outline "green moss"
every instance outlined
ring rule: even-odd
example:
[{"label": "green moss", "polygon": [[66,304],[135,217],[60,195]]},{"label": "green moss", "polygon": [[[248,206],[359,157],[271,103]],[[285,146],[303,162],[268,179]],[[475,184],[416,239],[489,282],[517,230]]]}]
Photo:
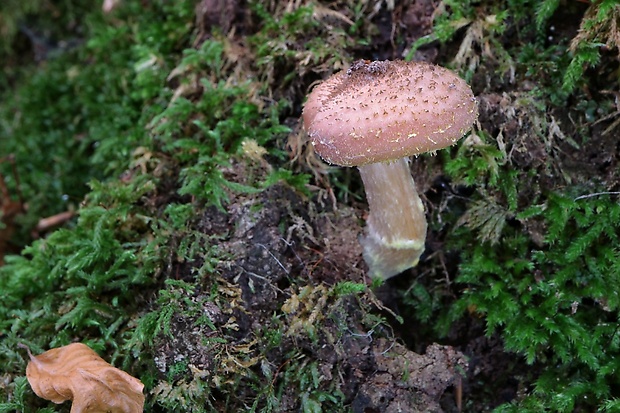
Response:
[{"label": "green moss", "polygon": [[[545,37],[550,24],[558,24],[557,18],[576,18],[569,10],[558,10],[559,1],[540,2],[482,2],[475,10],[470,2],[447,3],[452,12],[438,17],[434,34],[414,45],[419,46],[433,39],[467,41],[467,36],[478,33],[477,43],[490,45],[491,53],[474,54],[476,64],[498,68],[496,74],[506,74],[502,64],[512,59],[515,83],[507,82],[497,124],[489,122],[462,143],[458,150],[443,154],[444,170],[453,180],[453,188],[466,187],[472,191],[463,199],[448,196],[449,208],[435,228],[446,232],[444,253],[457,260],[456,278],[444,281],[445,261],[437,265],[434,280],[416,279],[404,293],[404,301],[422,324],[422,331],[434,330],[440,336],[453,338],[454,330],[467,320],[483,319],[487,336],[500,336],[506,350],[517,355],[532,366],[532,377],[521,377],[523,390],[513,402],[496,408],[498,412],[573,411],[577,409],[598,409],[606,405],[613,406],[612,395],[619,382],[611,372],[616,371],[619,347],[615,321],[619,315],[617,291],[610,287],[620,281],[618,225],[620,211],[615,192],[607,193],[618,173],[593,183],[577,169],[567,168],[568,160],[560,151],[587,150],[594,132],[584,124],[610,112],[608,99],[597,94],[598,80],[587,75],[586,69],[596,67],[608,74],[601,57],[602,43],[616,47],[608,35],[609,20],[618,13],[618,6],[602,2],[590,7],[580,23],[581,31],[573,39]],[[474,32],[476,21],[503,14],[511,17],[514,33],[520,40],[519,50],[496,46],[503,33],[483,27],[482,31]],[[598,97],[595,103],[564,107],[571,99],[580,100],[580,88],[590,88]],[[478,83],[482,102],[497,91],[490,82]],[[578,120],[574,126],[580,133],[571,133],[566,121],[559,129],[555,116],[567,116]],[[517,154],[536,147],[544,149],[529,160]],[[533,86],[524,94],[518,87],[522,81],[531,81]],[[526,23],[532,11],[536,11],[536,27]],[[455,59],[461,69],[471,71],[473,67]],[[527,124],[527,128],[513,126],[516,119]],[[507,60],[500,56],[505,52],[513,57]],[[602,193],[592,196],[579,196],[598,191]],[[465,37],[457,37],[461,27]]]}]

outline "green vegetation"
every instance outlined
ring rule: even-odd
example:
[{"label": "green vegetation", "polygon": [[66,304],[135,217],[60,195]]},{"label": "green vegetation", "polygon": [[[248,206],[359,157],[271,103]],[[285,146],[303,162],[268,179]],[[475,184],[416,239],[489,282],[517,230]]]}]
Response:
[{"label": "green vegetation", "polygon": [[[617,93],[618,7],[616,0],[560,5],[560,1],[444,1],[429,34],[407,44],[406,24],[384,25],[378,16],[396,18],[403,8],[375,10],[363,2],[270,2],[255,0],[243,5],[243,17],[219,14],[213,27],[195,19],[195,1],[125,1],[109,16],[82,0],[51,2],[30,0],[0,4],[0,60],[5,75],[0,84],[0,154],[14,154],[27,211],[0,227],[16,229],[10,244],[23,250],[20,255],[7,255],[0,271],[0,412],[42,412],[69,411],[34,397],[24,376],[26,361],[17,343],[25,343],[36,353],[75,341],[83,341],[146,384],[148,411],[349,411],[354,391],[340,381],[350,368],[344,357],[351,339],[393,338],[406,325],[421,342],[445,341],[465,349],[469,337],[457,336],[463,325],[480,325],[487,337],[497,337],[507,358],[520,359],[500,374],[513,376],[519,388],[508,403],[496,403],[489,394],[501,391],[492,380],[464,395],[464,411],[533,412],[616,411],[620,344],[617,322],[620,312],[620,225]],[[442,198],[430,209],[433,246],[417,268],[399,279],[404,282],[397,317],[382,306],[365,283],[316,270],[342,267],[314,255],[326,242],[317,227],[333,199],[360,202],[360,186],[344,171],[325,172],[299,137],[298,120],[304,96],[311,83],[357,59],[385,55],[385,48],[394,49],[392,58],[437,48],[440,63],[454,68],[472,83],[481,104],[480,126],[456,148],[416,160],[434,174],[449,177],[449,190],[432,189]],[[19,25],[23,23],[56,40],[76,39],[72,47],[58,48],[40,63],[21,55],[29,47]],[[32,235],[38,219],[72,209],[78,217],[53,232]],[[8,164],[0,162],[0,171],[13,195],[19,187]],[[258,272],[249,260],[262,255]],[[235,31],[222,33],[221,26],[233,24]],[[256,250],[239,246],[244,237]]]},{"label": "green vegetation", "polygon": [[[527,387],[510,403],[497,408],[501,412],[575,411],[582,409],[613,409],[620,349],[616,320],[619,314],[617,286],[620,279],[620,240],[617,168],[606,177],[589,176],[583,166],[571,165],[561,151],[571,153],[610,137],[611,129],[595,138],[587,124],[614,110],[595,80],[585,76],[586,70],[601,63],[601,49],[606,46],[619,52],[608,27],[620,10],[616,2],[602,1],[591,7],[580,24],[582,30],[574,38],[544,39],[542,34],[547,26],[561,23],[553,21],[559,1],[525,3],[520,7],[496,4],[489,7],[494,22],[510,17],[519,31],[518,41],[508,43],[501,35],[508,27],[493,31],[488,14],[483,15],[468,2],[450,3],[455,14],[441,16],[431,37],[444,40],[454,38],[459,28],[465,26],[466,36],[477,34],[475,45],[490,44],[490,53],[463,60],[455,57],[454,64],[466,68],[473,78],[479,66],[492,65],[504,73],[509,66],[515,79],[503,95],[505,104],[493,125],[482,117],[484,129],[477,132],[450,156],[444,153],[444,169],[453,180],[452,186],[464,185],[475,190],[464,205],[452,199],[454,206],[442,220],[442,226],[448,230],[445,240],[445,251],[458,251],[458,273],[449,286],[421,281],[408,288],[403,299],[415,309],[413,315],[441,337],[449,336],[453,327],[465,319],[483,319],[486,336],[501,336],[506,350],[522,357],[530,371],[514,371]],[[596,95],[596,115],[584,105],[574,105],[568,113],[577,120],[574,128],[557,128],[556,116],[562,116],[560,107],[570,101],[587,100],[586,90]],[[544,147],[545,162],[524,151]],[[533,82],[534,88],[525,93],[519,89],[521,82]],[[535,27],[525,20],[535,8],[537,18]],[[476,20],[484,19],[483,31],[474,32]],[[483,90],[494,94],[492,84],[485,84]],[[524,124],[516,128],[509,123],[517,119]],[[446,296],[458,296],[456,300],[448,300]]]}]

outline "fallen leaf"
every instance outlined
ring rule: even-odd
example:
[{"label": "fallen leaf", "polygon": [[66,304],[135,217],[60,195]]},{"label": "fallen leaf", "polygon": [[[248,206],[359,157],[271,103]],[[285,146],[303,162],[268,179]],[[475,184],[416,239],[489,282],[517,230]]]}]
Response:
[{"label": "fallen leaf", "polygon": [[85,344],[75,343],[65,346],[49,350],[37,356],[33,356],[27,347],[30,360],[26,369],[26,376],[34,392],[40,397],[58,404],[68,400],[73,400],[71,413],[134,413],[143,412],[145,398],[142,392],[144,386],[141,381],[124,372],[110,365]]}]

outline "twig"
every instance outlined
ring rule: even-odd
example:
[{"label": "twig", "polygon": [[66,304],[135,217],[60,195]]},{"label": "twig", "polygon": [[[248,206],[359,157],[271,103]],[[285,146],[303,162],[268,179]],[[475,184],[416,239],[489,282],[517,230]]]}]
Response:
[{"label": "twig", "polygon": [[597,192],[599,193],[588,194],[579,196],[575,198],[574,197],[574,201],[590,198],[603,195],[620,195],[620,192]]}]

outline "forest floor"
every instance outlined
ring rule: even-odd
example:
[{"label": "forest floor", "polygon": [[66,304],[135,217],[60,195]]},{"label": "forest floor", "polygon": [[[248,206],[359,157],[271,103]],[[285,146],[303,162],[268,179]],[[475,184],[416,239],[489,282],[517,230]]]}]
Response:
[{"label": "forest floor", "polygon": [[[2,161],[0,251],[5,260],[0,275],[0,411],[69,411],[37,399],[25,386],[25,355],[17,346],[22,342],[36,352],[78,341],[87,343],[103,357],[146,383],[147,411],[376,412],[461,412],[618,411],[620,340],[616,325],[620,302],[615,286],[620,284],[620,117],[618,5],[611,1],[474,2],[406,1],[257,1],[106,1],[111,11],[92,10],[87,1],[26,1],[21,9],[0,8],[0,22],[5,22],[0,114],[0,153],[12,156]],[[368,213],[358,170],[328,166],[314,154],[300,122],[305,97],[314,85],[357,60],[405,59],[432,62],[455,70],[470,84],[478,101],[479,119],[470,133],[450,149],[412,159],[411,169],[430,221],[426,247],[418,266],[384,282],[369,278],[359,242]],[[42,218],[57,217],[52,226]]]}]

